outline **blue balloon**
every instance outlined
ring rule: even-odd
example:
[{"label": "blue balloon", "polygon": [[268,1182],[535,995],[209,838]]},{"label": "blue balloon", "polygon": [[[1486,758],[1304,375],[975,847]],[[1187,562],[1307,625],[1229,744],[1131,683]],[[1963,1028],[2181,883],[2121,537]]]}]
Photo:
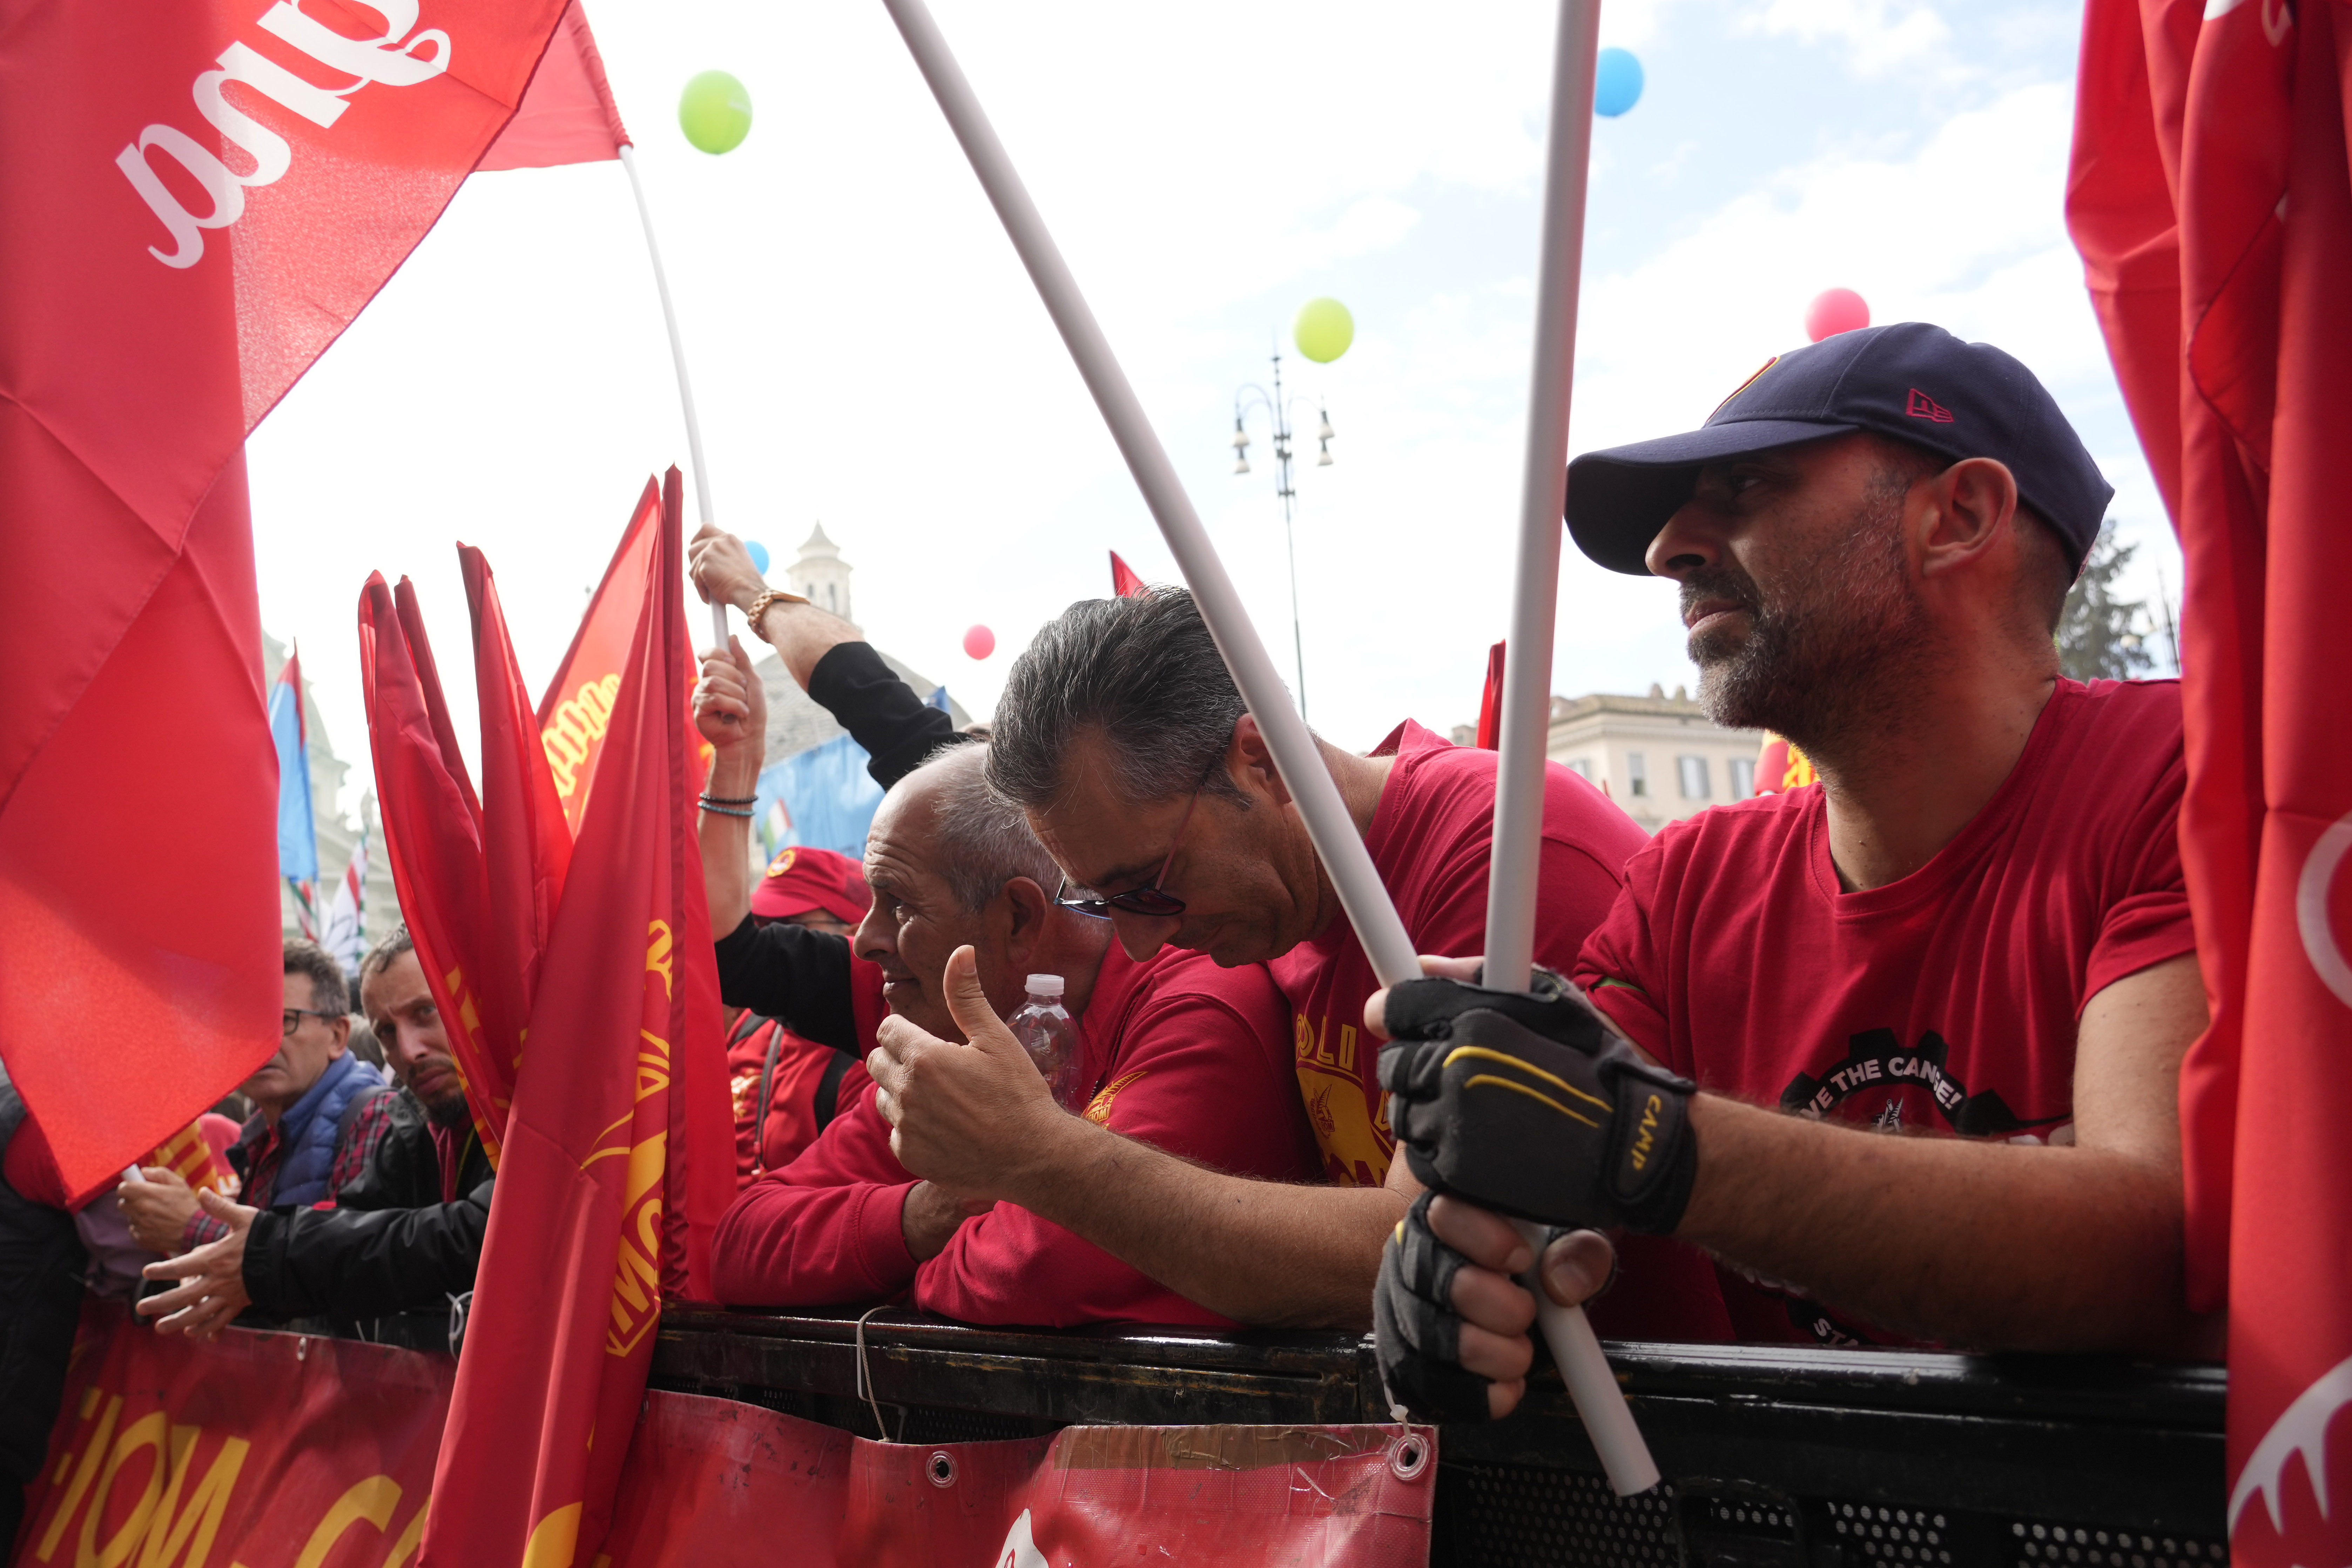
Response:
[{"label": "blue balloon", "polygon": [[1601,49],[1597,57],[1594,107],[1596,113],[1605,117],[1620,117],[1637,104],[1644,87],[1644,73],[1639,59],[1629,50],[1613,47]]},{"label": "blue balloon", "polygon": [[756,570],[764,577],[770,566],[770,554],[765,546],[758,542],[746,540],[745,547]]}]

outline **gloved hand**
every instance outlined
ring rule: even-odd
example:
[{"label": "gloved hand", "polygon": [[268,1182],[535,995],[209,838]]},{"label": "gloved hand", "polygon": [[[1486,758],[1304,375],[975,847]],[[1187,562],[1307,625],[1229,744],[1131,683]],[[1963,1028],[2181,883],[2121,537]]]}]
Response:
[{"label": "gloved hand", "polygon": [[1390,1121],[1413,1175],[1424,1184],[1500,1213],[1553,1225],[1671,1233],[1681,1218],[1695,1180],[1697,1151],[1686,1115],[1691,1082],[1643,1061],[1565,978],[1538,967],[1528,994],[1502,992],[1452,979],[1420,979],[1391,988],[1384,1019],[1393,1038],[1380,1053],[1380,1079],[1391,1094]]},{"label": "gloved hand", "polygon": [[1426,1215],[1437,1194],[1426,1191],[1414,1201],[1384,1247],[1373,1300],[1377,1361],[1390,1401],[1426,1422],[1486,1420],[1489,1416],[1488,1380],[1459,1365],[1460,1334],[1464,1322],[1452,1303],[1453,1280],[1468,1260],[1433,1234]]}]

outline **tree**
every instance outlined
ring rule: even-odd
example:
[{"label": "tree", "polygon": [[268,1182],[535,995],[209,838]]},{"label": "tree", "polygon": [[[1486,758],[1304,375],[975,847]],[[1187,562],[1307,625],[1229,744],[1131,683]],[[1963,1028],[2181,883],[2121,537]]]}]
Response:
[{"label": "tree", "polygon": [[2067,595],[2054,637],[2063,674],[2075,679],[2127,679],[2151,669],[2155,660],[2145,646],[2141,628],[2147,614],[2145,601],[2118,599],[2114,594],[2116,580],[2138,548],[2116,543],[2113,521],[2104,523],[2080,575]]}]

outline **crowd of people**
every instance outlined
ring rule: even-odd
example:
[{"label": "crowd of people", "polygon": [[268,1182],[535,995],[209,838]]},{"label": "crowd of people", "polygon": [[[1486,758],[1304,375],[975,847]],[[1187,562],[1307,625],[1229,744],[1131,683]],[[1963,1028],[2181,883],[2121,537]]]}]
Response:
[{"label": "crowd of people", "polygon": [[[1801,746],[1821,784],[1705,810],[1650,838],[1585,779],[1548,766],[1538,856],[1535,986],[1508,994],[1480,985],[1497,758],[1403,721],[1368,754],[1318,744],[1430,977],[1382,991],[1195,603],[1177,588],[1072,605],[1018,657],[984,737],[925,704],[845,621],[764,582],[739,540],[706,527],[690,567],[867,752],[884,794],[862,861],[789,848],[757,875],[748,809],[767,744],[763,686],[740,641],[707,657],[695,715],[714,752],[699,826],[735,1103],[740,1193],[712,1244],[713,1285],[730,1305],[817,1308],[900,1304],[979,1323],[1376,1328],[1391,1396],[1425,1417],[1495,1415],[1522,1395],[1538,1287],[1626,1337],[2212,1354],[2218,1328],[2184,1305],[2177,1073],[2206,1016],[2175,832],[2184,775],[2176,686],[2063,679],[2051,633],[2112,493],[2052,398],[2014,358],[1908,323],[1843,334],[1768,363],[1695,432],[1578,458],[1569,474],[1570,536],[1600,565],[1674,579],[1710,713]],[[471,1288],[495,1186],[416,954],[404,932],[367,954],[355,988],[315,945],[288,942],[282,1047],[241,1089],[253,1108],[228,1150],[234,1197],[155,1166],[124,1180],[118,1205],[153,1282],[138,1310],[198,1334],[252,1313],[350,1320],[442,1306]],[[1006,1022],[1035,975],[1055,975],[1079,1037],[1079,1096],[1060,1103]],[[382,1048],[382,1070],[352,1049],[355,1011]],[[1548,1226],[1538,1257],[1509,1218]]]}]

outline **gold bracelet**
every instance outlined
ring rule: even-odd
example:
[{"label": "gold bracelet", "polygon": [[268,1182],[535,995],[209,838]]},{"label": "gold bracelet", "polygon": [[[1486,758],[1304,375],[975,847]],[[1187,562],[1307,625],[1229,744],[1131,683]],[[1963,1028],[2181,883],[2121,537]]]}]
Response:
[{"label": "gold bracelet", "polygon": [[785,590],[769,587],[757,596],[746,615],[746,624],[755,636],[759,635],[762,618],[769,609],[778,603],[811,603],[806,597]]}]

